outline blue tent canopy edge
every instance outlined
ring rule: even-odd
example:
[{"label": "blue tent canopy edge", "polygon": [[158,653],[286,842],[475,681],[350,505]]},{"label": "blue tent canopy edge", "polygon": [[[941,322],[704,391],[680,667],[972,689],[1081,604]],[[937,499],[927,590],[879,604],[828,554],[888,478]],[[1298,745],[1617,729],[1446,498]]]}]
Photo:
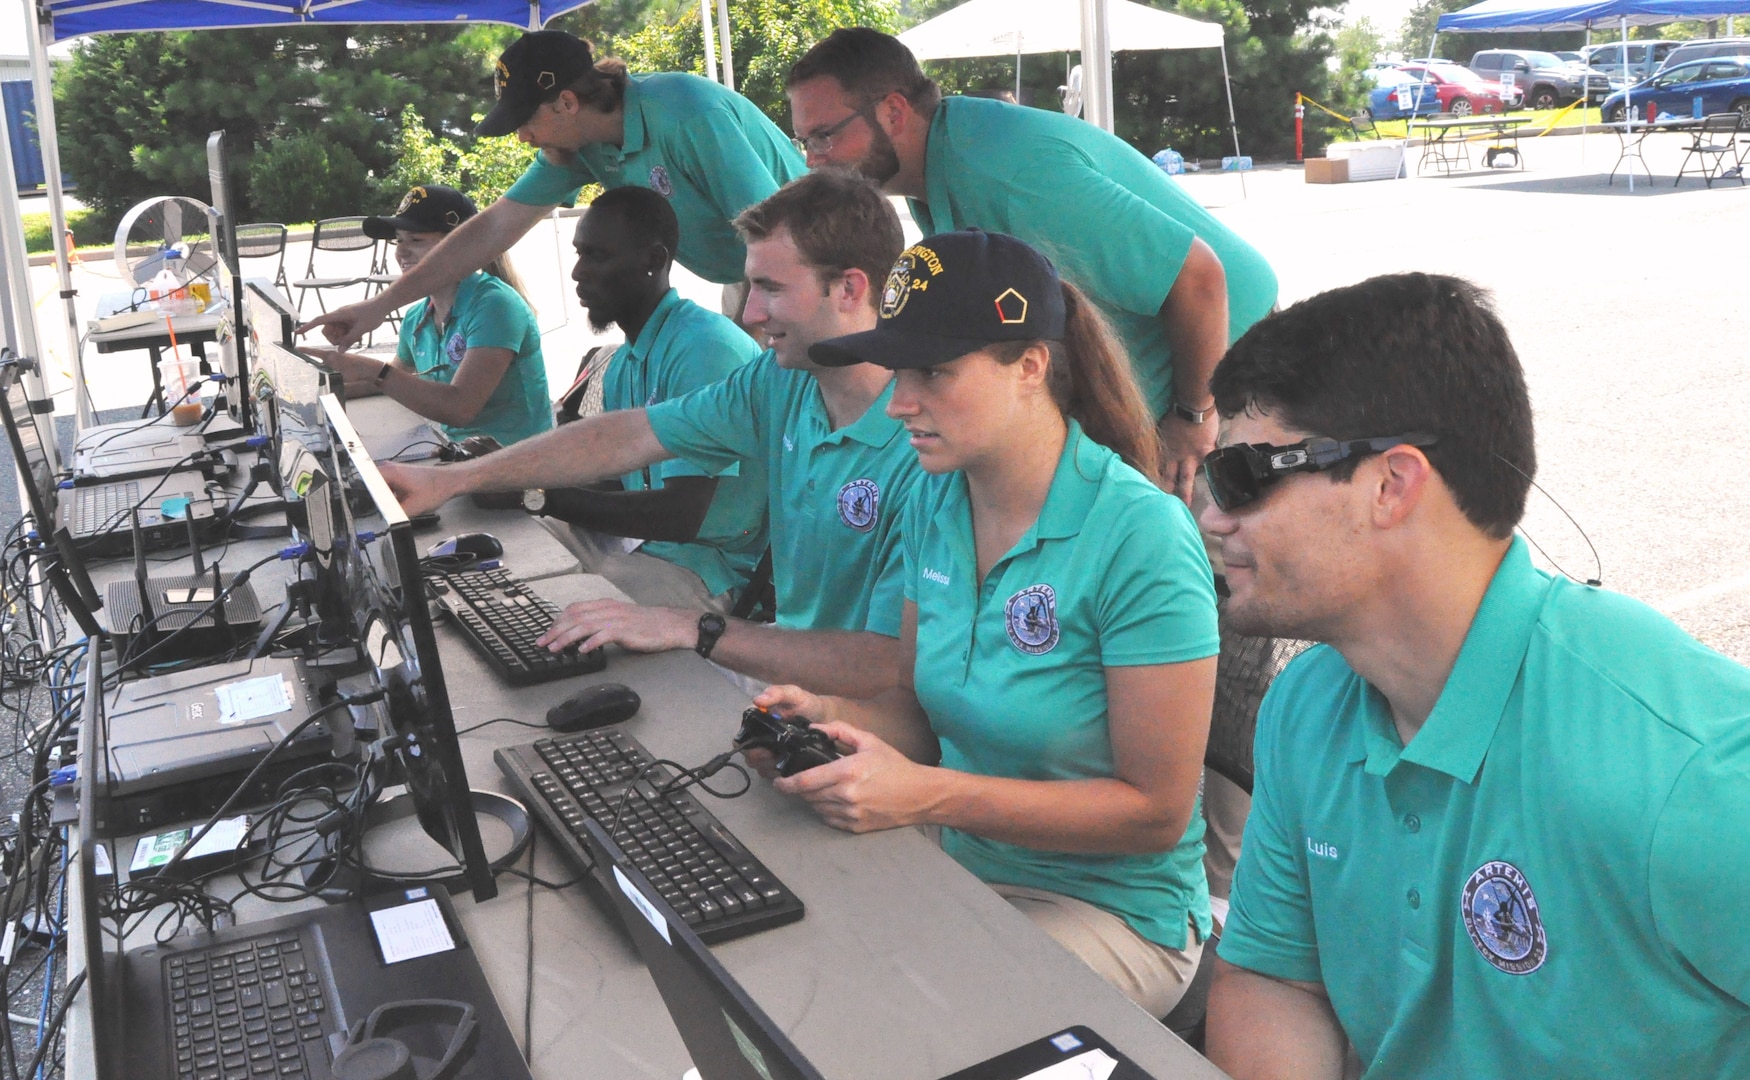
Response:
[{"label": "blue tent canopy edge", "polygon": [[1548,0],[1484,0],[1468,8],[1441,15],[1437,24],[1437,33],[1464,32],[1585,30],[1590,27],[1619,26],[1625,21],[1632,26],[1663,24],[1681,19],[1718,18],[1745,12],[1745,0],[1596,0],[1579,3],[1553,3]]},{"label": "blue tent canopy edge", "polygon": [[584,4],[589,0],[326,0],[252,0],[248,4],[224,0],[62,0],[50,0],[45,6],[52,23],[54,42],[89,34],[141,31],[214,29],[290,25],[488,22],[536,30],[556,16]]}]

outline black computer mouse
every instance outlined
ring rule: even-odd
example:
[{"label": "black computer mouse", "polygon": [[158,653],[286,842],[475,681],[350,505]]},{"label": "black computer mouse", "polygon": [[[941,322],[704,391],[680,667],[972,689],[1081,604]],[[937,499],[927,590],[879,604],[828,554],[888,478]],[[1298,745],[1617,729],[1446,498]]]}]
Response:
[{"label": "black computer mouse", "polygon": [[501,558],[504,551],[502,543],[492,534],[481,532],[453,535],[432,546],[427,553],[426,558],[441,558],[458,556],[479,561]]},{"label": "black computer mouse", "polygon": [[627,720],[639,711],[641,700],[637,693],[623,684],[609,682],[590,685],[549,710],[546,715],[547,722],[555,731],[568,732],[597,728]]}]

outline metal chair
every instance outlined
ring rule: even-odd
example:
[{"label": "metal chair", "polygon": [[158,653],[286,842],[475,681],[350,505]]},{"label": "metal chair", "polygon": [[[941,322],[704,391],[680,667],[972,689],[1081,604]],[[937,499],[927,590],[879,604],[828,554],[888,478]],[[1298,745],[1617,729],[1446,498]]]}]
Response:
[{"label": "metal chair", "polygon": [[277,223],[254,223],[238,226],[236,230],[237,253],[240,260],[260,258],[277,258],[276,267],[272,280],[282,293],[289,293],[284,261],[287,233],[287,226]]},{"label": "metal chair", "polygon": [[[372,278],[382,275],[386,256],[381,253],[379,242],[363,233],[363,216],[326,219],[316,222],[312,235],[310,254],[303,278],[293,283],[298,292],[296,306],[300,316],[306,293],[315,292],[320,311],[327,311],[323,293],[330,290],[361,286],[365,287],[364,296],[371,295]],[[358,252],[371,250],[368,269],[339,276],[322,276],[317,271],[318,254],[322,252]]]},{"label": "metal chair", "polygon": [[1377,139],[1381,138],[1371,112],[1364,112],[1350,117],[1349,123],[1353,131],[1358,138],[1370,138]]},{"label": "metal chair", "polygon": [[[1726,113],[1708,115],[1695,131],[1674,185],[1679,184],[1693,161],[1698,165],[1697,172],[1710,189],[1714,179],[1734,175],[1742,187],[1744,183],[1737,144],[1738,135],[1743,125],[1743,115],[1736,110]],[[1729,169],[1725,161],[1731,157],[1732,165]]]}]

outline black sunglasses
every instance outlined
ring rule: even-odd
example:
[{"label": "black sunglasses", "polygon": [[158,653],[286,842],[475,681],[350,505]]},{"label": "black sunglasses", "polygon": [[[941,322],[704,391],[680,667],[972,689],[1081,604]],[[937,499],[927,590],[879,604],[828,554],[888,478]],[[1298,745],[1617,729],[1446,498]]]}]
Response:
[{"label": "black sunglasses", "polygon": [[1399,436],[1340,440],[1327,437],[1313,437],[1291,445],[1235,444],[1217,449],[1204,457],[1203,470],[1213,500],[1222,511],[1230,511],[1258,499],[1271,484],[1292,473],[1326,471],[1348,458],[1380,452],[1402,445],[1425,447],[1436,444],[1436,436],[1424,433],[1412,433]]}]

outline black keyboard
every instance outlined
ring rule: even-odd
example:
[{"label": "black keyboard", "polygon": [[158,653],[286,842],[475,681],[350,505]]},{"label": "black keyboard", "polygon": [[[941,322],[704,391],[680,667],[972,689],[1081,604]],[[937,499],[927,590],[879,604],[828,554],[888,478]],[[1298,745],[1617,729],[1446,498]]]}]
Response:
[{"label": "black keyboard", "polygon": [[260,1077],[329,1079],[331,1072],[326,1040],[334,1024],[295,930],[222,945],[206,951],[178,953],[163,960],[178,1080],[228,1080]]},{"label": "black keyboard", "polygon": [[438,601],[470,643],[500,678],[512,686],[524,686],[600,671],[607,662],[600,649],[581,654],[571,650],[554,653],[536,642],[560,613],[559,609],[500,566],[464,569],[426,569],[425,576]]},{"label": "black keyboard", "polygon": [[716,943],[802,918],[804,903],[766,869],[689,791],[659,792],[674,775],[629,735],[614,727],[555,737],[495,752],[495,760],[525,801],[581,868],[592,868],[582,826],[585,816],[595,819],[612,836],[630,860],[706,943]]}]

